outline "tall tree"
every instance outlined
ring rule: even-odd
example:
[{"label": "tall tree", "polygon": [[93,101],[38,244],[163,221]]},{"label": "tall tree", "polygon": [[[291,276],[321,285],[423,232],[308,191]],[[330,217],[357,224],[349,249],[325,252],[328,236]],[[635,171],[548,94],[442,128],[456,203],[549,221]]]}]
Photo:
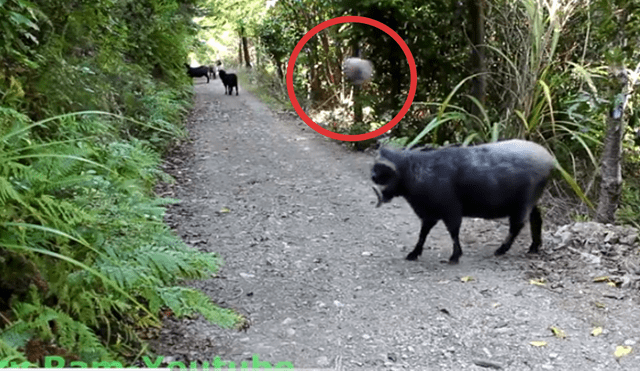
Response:
[{"label": "tall tree", "polygon": [[[249,52],[247,32],[247,28],[245,23],[241,18],[238,23],[238,30],[240,38],[239,54],[244,57],[245,68],[251,68],[251,60]],[[242,64],[242,57],[239,62]]]},{"label": "tall tree", "polygon": [[[264,0],[204,0],[205,4],[202,18],[198,19],[198,24],[207,31],[202,35],[207,38],[212,39],[227,45],[228,50],[233,50],[234,52],[229,51],[227,55],[236,57],[234,53],[237,47],[237,54],[238,62],[248,67],[251,67],[251,45],[256,45],[251,43],[250,39],[256,37],[258,28],[266,14],[267,8]],[[238,42],[227,40],[222,40],[220,35],[226,32],[231,32],[239,38]]]},{"label": "tall tree", "polygon": [[[628,120],[627,108],[629,99],[634,93],[640,70],[640,52],[637,48],[640,43],[640,0],[599,0],[594,3],[595,15],[601,23],[595,37],[595,46],[602,51],[610,67],[611,73],[605,91],[609,94],[610,108],[606,121],[606,130],[603,142],[603,151],[601,157],[601,167],[600,171],[601,179],[596,217],[597,221],[605,223],[613,223],[615,219],[615,214],[619,206],[622,192],[622,144]],[[637,64],[635,72],[625,66]],[[606,43],[598,44],[600,36]]]},{"label": "tall tree", "polygon": [[[485,7],[484,0],[467,0],[467,4],[469,21],[469,27],[468,34],[471,44],[471,73],[480,75],[473,77],[471,95],[476,98],[479,104],[485,106],[486,89],[485,47],[485,13],[484,9]],[[472,114],[478,115],[481,108],[473,104],[471,110]]]},{"label": "tall tree", "polygon": [[619,91],[616,95],[611,109],[607,117],[606,128],[601,159],[601,178],[599,200],[596,215],[596,221],[603,223],[615,223],[615,214],[619,205],[623,182],[621,165],[622,159],[622,141],[624,136],[626,124],[626,108],[629,97],[633,92],[640,70],[640,62],[634,72],[623,68],[612,69],[613,85],[617,87]]}]

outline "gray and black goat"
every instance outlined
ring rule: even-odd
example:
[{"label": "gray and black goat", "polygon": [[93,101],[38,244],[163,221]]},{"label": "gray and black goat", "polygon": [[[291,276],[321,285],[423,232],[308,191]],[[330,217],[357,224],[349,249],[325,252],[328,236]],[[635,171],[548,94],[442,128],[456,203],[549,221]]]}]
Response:
[{"label": "gray and black goat", "polygon": [[535,143],[522,140],[508,140],[499,142],[466,147],[454,146],[438,149],[414,150],[394,150],[382,147],[372,169],[372,180],[378,186],[373,188],[378,198],[378,206],[398,196],[404,197],[421,220],[422,224],[417,245],[407,256],[406,260],[415,260],[421,255],[428,233],[439,220],[443,220],[453,241],[453,253],[448,261],[452,264],[458,263],[462,251],[459,241],[459,232],[463,216],[490,219],[508,217],[510,224],[509,233],[494,255],[502,255],[506,253],[526,222],[530,221],[532,241],[528,252],[537,253],[541,242],[542,218],[536,205],[550,176],[554,163],[554,158],[546,149]]}]

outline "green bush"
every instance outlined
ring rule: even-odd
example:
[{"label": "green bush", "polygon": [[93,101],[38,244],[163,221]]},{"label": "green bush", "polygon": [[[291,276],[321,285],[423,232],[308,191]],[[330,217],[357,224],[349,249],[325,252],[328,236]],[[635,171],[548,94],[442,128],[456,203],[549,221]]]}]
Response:
[{"label": "green bush", "polygon": [[[160,156],[147,142],[133,138],[127,141],[108,141],[108,130],[115,131],[118,127],[105,125],[83,125],[81,116],[64,116],[57,132],[68,129],[66,140],[45,141],[34,138],[29,129],[53,125],[54,121],[30,124],[27,118],[10,109],[3,109],[0,122],[5,130],[0,136],[0,222],[0,264],[2,268],[0,287],[9,294],[0,298],[0,312],[11,311],[0,337],[0,355],[23,361],[32,355],[18,352],[35,340],[52,342],[72,356],[86,361],[116,359],[127,354],[118,339],[126,339],[127,348],[139,343],[136,333],[137,328],[158,325],[157,313],[165,307],[180,317],[198,312],[221,326],[232,326],[241,320],[233,311],[216,308],[204,294],[178,285],[183,279],[197,279],[209,277],[216,272],[220,262],[216,254],[200,253],[185,245],[163,222],[164,206],[173,200],[155,198],[150,190],[158,179],[171,180],[167,175],[158,170]],[[92,134],[104,140],[91,141]],[[79,134],[75,141],[67,138]]]}]

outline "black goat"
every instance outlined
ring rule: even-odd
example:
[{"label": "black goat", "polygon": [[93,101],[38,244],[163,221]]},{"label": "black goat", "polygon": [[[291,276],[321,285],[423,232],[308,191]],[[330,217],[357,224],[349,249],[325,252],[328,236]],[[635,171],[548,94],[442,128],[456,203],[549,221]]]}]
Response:
[{"label": "black goat", "polygon": [[233,86],[236,90],[236,95],[238,95],[238,91],[237,78],[236,74],[231,73],[227,74],[224,70],[220,69],[219,68],[218,73],[218,74],[224,85],[225,89],[225,95],[227,94],[227,90],[229,95],[232,95]]},{"label": "black goat", "polygon": [[187,70],[187,74],[191,77],[206,77],[207,79],[207,83],[209,83],[209,68],[206,66],[192,67],[191,68],[189,64],[185,63],[184,65],[186,66]]},{"label": "black goat", "polygon": [[410,150],[396,151],[382,147],[372,169],[372,180],[380,189],[374,187],[378,200],[377,207],[397,196],[404,197],[422,221],[418,244],[407,256],[406,260],[415,260],[421,255],[426,238],[431,229],[439,220],[443,220],[453,241],[453,253],[448,261],[452,264],[458,263],[462,252],[458,237],[462,217],[478,217],[488,219],[509,217],[510,226],[509,233],[495,255],[502,255],[506,253],[529,218],[532,236],[529,253],[537,253],[541,242],[542,219],[536,204],[550,176],[554,163],[554,157],[546,150],[536,143],[520,140],[509,140],[500,142],[467,147],[450,147],[432,150]]}]

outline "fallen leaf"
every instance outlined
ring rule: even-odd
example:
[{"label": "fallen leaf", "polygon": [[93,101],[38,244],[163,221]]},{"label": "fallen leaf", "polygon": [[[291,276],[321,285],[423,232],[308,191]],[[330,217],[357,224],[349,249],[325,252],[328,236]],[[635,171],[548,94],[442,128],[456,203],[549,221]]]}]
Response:
[{"label": "fallen leaf", "polygon": [[566,338],[566,333],[562,330],[556,327],[551,327],[551,330],[555,336],[559,338],[564,339]]},{"label": "fallen leaf", "polygon": [[222,213],[229,213],[230,211],[230,209],[226,207],[224,207],[219,211]]},{"label": "fallen leaf", "polygon": [[607,282],[607,285],[614,287],[618,287],[617,286],[616,282],[610,281],[611,282]]},{"label": "fallen leaf", "polygon": [[593,282],[606,282],[610,281],[610,278],[607,276],[601,276],[593,279]]},{"label": "fallen leaf", "polygon": [[547,345],[547,342],[545,341],[532,341],[529,343],[533,346],[539,347],[543,347]]},{"label": "fallen leaf", "polygon": [[594,304],[597,308],[604,309],[606,308],[606,305],[604,303],[598,302],[594,302]]},{"label": "fallen leaf", "polygon": [[461,278],[462,283],[463,282],[467,282],[474,281],[474,278],[470,276],[465,276]]},{"label": "fallen leaf", "polygon": [[631,353],[632,347],[630,346],[617,346],[615,351],[614,353],[615,357],[619,358],[627,355]]},{"label": "fallen leaf", "polygon": [[492,304],[494,308],[496,308],[502,305],[501,303],[494,303]]},{"label": "fallen leaf", "polygon": [[545,286],[546,284],[546,280],[543,278],[539,278],[541,279],[534,279],[530,280],[530,284],[535,285],[541,286]]},{"label": "fallen leaf", "polygon": [[591,335],[594,336],[594,337],[599,335],[602,334],[603,330],[603,328],[601,327],[596,327],[591,331]]}]

